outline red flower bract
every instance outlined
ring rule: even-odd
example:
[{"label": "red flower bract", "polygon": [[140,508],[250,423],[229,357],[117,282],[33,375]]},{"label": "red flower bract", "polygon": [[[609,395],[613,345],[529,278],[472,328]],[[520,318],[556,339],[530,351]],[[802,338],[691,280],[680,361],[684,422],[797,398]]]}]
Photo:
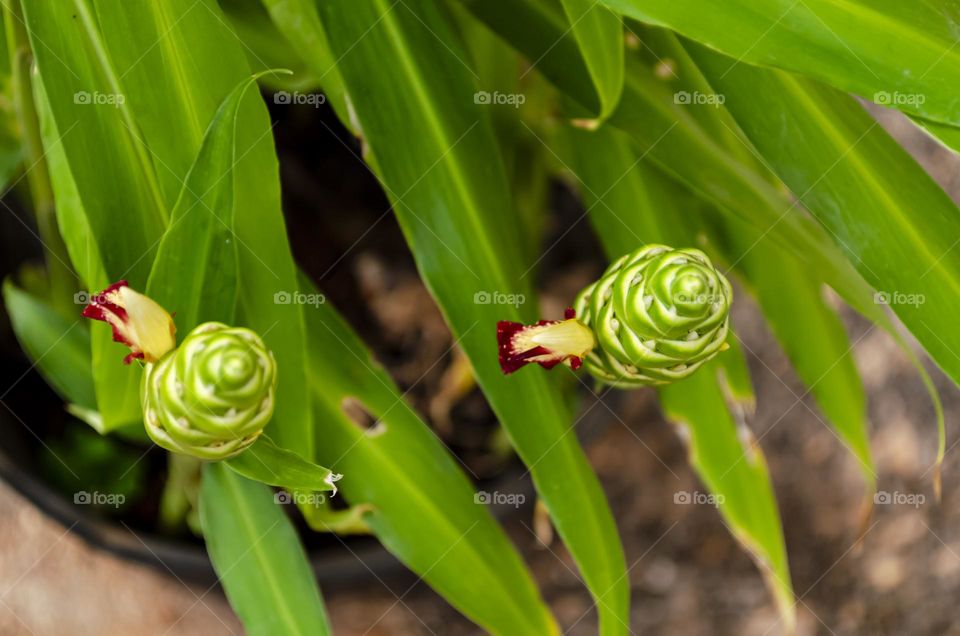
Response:
[{"label": "red flower bract", "polygon": [[530,363],[534,362],[546,369],[551,369],[558,364],[565,363],[573,369],[580,368],[582,359],[595,345],[595,338],[591,330],[576,318],[574,309],[566,309],[564,321],[552,321],[542,320],[532,325],[524,325],[518,322],[502,321],[497,322],[497,334],[500,366],[503,374],[509,374]]},{"label": "red flower bract", "polygon": [[155,362],[175,346],[175,327],[171,316],[166,310],[150,298],[131,289],[125,280],[119,280],[91,298],[90,304],[85,307],[82,313],[84,317],[105,322],[111,325],[113,332],[113,340],[127,345],[132,351],[124,359],[124,363],[128,364],[134,359],[140,359],[150,363]]}]

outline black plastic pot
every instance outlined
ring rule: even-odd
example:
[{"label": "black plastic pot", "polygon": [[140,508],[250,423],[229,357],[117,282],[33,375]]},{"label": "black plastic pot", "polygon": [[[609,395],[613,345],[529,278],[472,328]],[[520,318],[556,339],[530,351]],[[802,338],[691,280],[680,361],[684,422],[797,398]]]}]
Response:
[{"label": "black plastic pot", "polygon": [[[5,409],[0,415],[0,477],[40,510],[89,543],[119,557],[158,568],[181,580],[211,586],[217,580],[211,564],[202,545],[184,540],[180,541],[133,529],[121,522],[100,516],[88,506],[77,505],[46,483],[37,472],[37,464],[29,461],[29,446],[39,443],[31,438],[29,414],[15,416]],[[406,571],[402,564],[372,537],[345,537],[341,541],[310,552],[311,563],[320,583],[349,584],[402,576]],[[492,515],[502,521],[527,513],[536,497],[530,479],[519,462],[514,461],[504,473],[478,485],[478,491],[499,492],[524,495],[524,504],[519,507],[509,503],[490,503]],[[586,443],[595,438],[612,419],[605,407],[592,404],[597,397],[590,397],[577,426],[578,437]]]}]

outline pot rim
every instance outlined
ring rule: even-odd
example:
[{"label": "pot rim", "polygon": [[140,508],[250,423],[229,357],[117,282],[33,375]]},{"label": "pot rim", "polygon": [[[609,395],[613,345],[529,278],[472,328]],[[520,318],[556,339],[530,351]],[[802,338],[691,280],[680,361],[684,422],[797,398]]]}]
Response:
[{"label": "pot rim", "polygon": [[[0,477],[28,502],[68,531],[82,538],[87,544],[119,558],[152,567],[165,572],[181,582],[219,587],[219,581],[203,545],[161,536],[153,532],[137,530],[120,521],[96,514],[75,503],[46,483],[34,472],[13,458],[5,446],[0,446]],[[342,541],[347,549],[315,549],[307,553],[319,585],[365,584],[372,578],[378,579],[416,577],[372,535],[368,537],[344,537]],[[477,491],[496,490],[508,484],[510,493],[525,495],[521,505],[504,502],[487,504],[492,515],[501,524],[531,508],[536,495],[529,473],[514,459],[509,468],[489,480],[476,485]],[[609,424],[610,417],[602,417],[604,409],[596,410],[592,402],[586,402],[579,408],[576,433],[582,444],[587,444],[596,439]],[[614,409],[617,396],[606,392],[599,394],[594,392],[586,394]]]}]

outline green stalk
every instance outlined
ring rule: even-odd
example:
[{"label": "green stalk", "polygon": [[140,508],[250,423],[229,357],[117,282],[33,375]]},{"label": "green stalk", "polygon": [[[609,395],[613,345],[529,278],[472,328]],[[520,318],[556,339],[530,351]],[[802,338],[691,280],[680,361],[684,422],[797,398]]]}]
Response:
[{"label": "green stalk", "polygon": [[46,267],[49,279],[51,305],[65,317],[76,317],[78,308],[74,306],[73,296],[79,289],[76,275],[69,265],[69,256],[64,242],[59,232],[55,210],[55,202],[48,167],[45,161],[39,122],[32,88],[31,75],[33,61],[19,0],[13,0],[4,4],[3,10],[11,72],[14,108],[22,137],[27,180],[40,239],[45,249]]}]

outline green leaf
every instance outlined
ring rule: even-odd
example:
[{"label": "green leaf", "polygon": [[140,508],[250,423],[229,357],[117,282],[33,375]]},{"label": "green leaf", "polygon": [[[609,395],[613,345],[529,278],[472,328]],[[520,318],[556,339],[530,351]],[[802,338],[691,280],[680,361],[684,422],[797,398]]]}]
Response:
[{"label": "green leaf", "polygon": [[[698,0],[600,0],[608,8],[641,21],[669,28],[731,56],[717,72],[718,76],[746,63],[778,67],[813,77],[876,102],[889,104],[935,121],[960,124],[960,101],[956,96],[956,86],[960,85],[960,52],[957,25],[960,20],[960,8],[951,0],[905,3],[894,0],[732,0],[707,6]],[[900,46],[890,46],[892,36]]]},{"label": "green leaf", "polygon": [[[119,82],[120,74],[108,54],[89,0],[39,0],[24,3],[24,11],[39,74],[37,82],[43,86],[51,118],[55,123],[76,189],[108,276],[113,280],[126,277],[133,286],[143,288],[158,239],[167,220],[167,208],[159,189],[150,157],[135,137],[136,125],[128,98]],[[123,240],[117,240],[116,229],[123,227]]]},{"label": "green leaf", "polygon": [[727,339],[728,351],[718,359],[721,374],[718,380],[726,390],[726,397],[736,405],[751,414],[755,412],[756,406],[756,396],[754,392],[749,369],[739,336],[731,329]]},{"label": "green leaf", "polygon": [[[930,355],[955,382],[960,382],[960,361],[953,352],[960,350],[960,334],[952,326],[952,318],[960,309],[960,253],[952,248],[960,230],[957,207],[917,163],[850,97],[832,88],[778,71],[739,65],[728,71],[728,59],[691,44],[691,52],[717,90],[727,95],[727,106],[757,150],[793,191],[799,193],[799,200],[828,231],[866,280],[879,290],[874,302],[888,305],[919,340]],[[938,415],[939,442],[938,467],[946,447],[942,420]]]},{"label": "green leaf", "polygon": [[262,435],[248,450],[226,462],[231,469],[244,477],[269,485],[295,490],[318,492],[332,491],[336,494],[335,482],[342,476],[306,460],[296,453],[279,447],[266,435]]},{"label": "green leaf", "polygon": [[77,2],[89,2],[94,8],[102,36],[102,45],[117,70],[127,108],[136,122],[137,144],[154,164],[167,209],[172,209],[180,196],[186,176],[194,162],[209,124],[220,105],[239,83],[251,75],[242,47],[214,1],[202,0],[194,3],[181,0],[159,3],[118,3],[114,0],[73,0]]},{"label": "green leaf", "polygon": [[[66,246],[57,226],[54,197],[48,167],[44,157],[42,136],[33,83],[34,60],[19,0],[3,4],[4,47],[9,54],[0,73],[0,81],[3,98],[0,113],[1,138],[0,179],[4,191],[16,185],[21,179],[26,181],[29,206],[32,210],[39,240],[44,247],[45,275],[48,289],[46,293],[53,307],[64,317],[75,318],[75,308],[71,298],[78,288],[77,276],[70,266]],[[17,181],[11,181],[21,161],[29,167]]]},{"label": "green leaf", "polygon": [[599,98],[601,109],[595,125],[608,118],[615,109],[623,90],[624,78],[624,60],[623,27],[619,16],[593,0],[562,0],[562,4],[570,24],[570,29],[576,39]]},{"label": "green leaf", "polygon": [[88,290],[99,291],[105,288],[109,282],[98,247],[81,195],[75,182],[59,131],[52,113],[46,93],[41,82],[35,82],[33,86],[44,151],[56,200],[55,208],[57,225],[64,240],[70,260],[82,283]]},{"label": "green leaf", "polygon": [[[630,135],[640,154],[701,197],[729,214],[743,218],[807,264],[821,273],[837,291],[857,307],[870,303],[872,291],[822,229],[801,214],[787,192],[770,183],[766,173],[755,170],[754,162],[744,162],[716,141],[676,93],[667,80],[660,79],[652,67],[630,56],[627,62],[626,82],[619,106],[608,122]],[[595,98],[584,64],[573,38],[565,31],[565,18],[549,0],[460,0],[480,19],[536,64],[536,68],[584,109],[593,110]]]},{"label": "green leaf", "polygon": [[[24,150],[15,110],[9,104],[4,104],[0,109],[0,188],[3,192],[8,189],[21,168],[24,158]],[[13,101],[18,98],[15,91],[20,89],[22,85],[14,85],[14,81],[11,77],[9,68],[0,71],[0,92],[5,102]],[[4,58],[7,44],[0,39],[0,58]],[[19,72],[12,77],[19,79]],[[4,31],[0,24],[0,32]]]},{"label": "green leaf", "polygon": [[[555,634],[556,626],[517,552],[483,505],[478,505],[472,485],[442,443],[410,407],[389,376],[346,323],[328,303],[307,314],[311,387],[318,429],[318,456],[321,462],[346,476],[338,483],[345,498],[355,507],[369,506],[374,510],[364,519],[387,548],[469,618],[494,634]],[[302,288],[310,290],[309,282],[303,281]]]},{"label": "green leaf", "polygon": [[307,66],[313,72],[339,117],[349,129],[356,133],[356,122],[351,119],[347,96],[336,60],[330,50],[326,34],[321,24],[315,0],[260,0],[266,8],[276,27],[289,43],[302,57]]},{"label": "green leaf", "polygon": [[[164,194],[172,207],[201,148],[204,132],[227,96],[251,75],[242,45],[214,0],[170,0],[161,3],[143,2],[116,3],[110,0],[97,0],[97,16],[107,37],[105,46],[117,67],[123,69],[123,86],[142,135],[141,142],[164,176]],[[241,101],[235,127],[233,178],[233,233],[239,264],[237,284],[240,291],[236,322],[258,332],[275,355],[281,380],[277,390],[276,409],[268,430],[278,445],[301,454],[305,459],[313,459],[313,430],[306,387],[302,306],[275,302],[277,297],[296,292],[296,274],[280,205],[279,173],[268,114],[260,96],[251,90]]]},{"label": "green leaf", "polygon": [[185,335],[201,322],[216,321],[233,324],[236,306],[238,257],[234,233],[235,176],[234,167],[237,163],[236,140],[237,115],[245,93],[255,79],[251,78],[244,81],[231,92],[221,105],[208,128],[197,159],[187,176],[179,198],[171,216],[171,222],[160,243],[147,288],[147,295],[174,313],[180,329]]},{"label": "green leaf", "polygon": [[[136,139],[136,124],[119,81],[120,75],[108,54],[88,0],[68,2],[41,0],[24,4],[25,17],[39,73],[35,85],[37,104],[43,124],[44,149],[48,154],[60,228],[75,266],[92,292],[101,290],[111,281],[127,278],[134,288],[144,288],[155,248],[166,222],[167,211],[148,153]],[[140,369],[119,364],[124,353],[121,345],[112,342],[110,330],[102,325],[92,331],[92,360],[98,407],[106,430],[113,430],[141,418],[138,392]],[[118,240],[117,229],[122,227],[122,238]]]},{"label": "green leaf", "polygon": [[651,165],[641,160],[628,135],[608,125],[591,132],[572,126],[563,126],[558,143],[566,161],[565,165],[580,193],[592,224],[604,247],[620,251],[607,253],[611,260],[644,244],[658,242],[675,246],[695,246],[699,219],[696,200],[681,200],[683,193]]},{"label": "green leaf", "polygon": [[208,552],[229,600],[250,636],[317,636],[331,633],[323,602],[305,552],[293,527],[280,507],[274,503],[274,495],[269,487],[246,479],[218,462],[204,465],[201,489],[200,514]]},{"label": "green leaf", "polygon": [[478,76],[478,86],[486,93],[522,96],[522,104],[492,105],[489,111],[495,135],[500,147],[517,212],[518,227],[527,262],[535,262],[541,253],[541,245],[548,210],[550,157],[539,138],[541,128],[549,127],[551,117],[555,109],[555,91],[537,74],[524,72],[521,57],[486,27],[474,19],[460,6],[452,5],[454,15],[474,69]]},{"label": "green leaf", "polygon": [[[531,368],[507,378],[499,370],[492,337],[497,320],[535,320],[531,277],[523,276],[532,264],[524,263],[505,176],[483,103],[475,103],[475,91],[461,46],[444,17],[432,3],[421,2],[393,7],[383,0],[338,0],[319,4],[320,14],[366,141],[376,158],[377,169],[424,279],[476,372],[477,378],[519,454],[529,468],[543,501],[599,606],[603,634],[622,633],[628,620],[629,590],[623,554],[612,517],[599,484],[571,430],[571,414],[558,388],[558,379]],[[520,307],[474,303],[476,293],[520,294],[528,302]]]},{"label": "green leaf", "polygon": [[29,358],[47,381],[65,401],[77,404],[85,408],[93,408],[96,404],[91,365],[89,332],[79,316],[72,322],[63,318],[51,307],[42,301],[19,289],[9,279],[3,282],[3,299],[16,337]]},{"label": "green leaf", "polygon": [[[851,450],[857,459],[871,495],[876,480],[867,439],[866,398],[850,351],[851,346],[839,318],[822,297],[822,280],[770,241],[759,231],[735,218],[720,218],[711,210],[705,210],[704,217],[716,248],[725,255],[728,266],[736,265],[744,275],[746,284],[756,293],[766,317],[802,380],[806,384],[840,438]],[[676,76],[670,81],[679,90],[713,96],[714,91],[675,35],[665,29],[641,27],[640,35],[654,59],[670,59],[676,66]],[[736,122],[726,109],[719,105],[715,107],[691,107],[691,111],[703,128],[732,154],[757,166],[772,183],[778,180],[752,153],[753,149],[743,137]],[[725,370],[733,388],[737,383],[737,373],[728,366]],[[730,346],[740,346],[737,338],[731,338]],[[730,356],[722,356],[721,361],[731,360]]]},{"label": "green leaf", "polygon": [[[731,255],[739,259],[746,283],[755,293],[766,318],[800,378],[812,394],[838,437],[856,457],[870,496],[875,488],[876,476],[869,445],[866,416],[866,397],[852,353],[853,347],[837,314],[824,300],[822,283],[770,243],[761,240],[757,232],[731,224]],[[798,402],[802,396],[795,396]]]},{"label": "green leaf", "polygon": [[259,80],[261,84],[276,90],[311,92],[321,86],[317,76],[307,66],[301,55],[274,25],[268,12],[259,0],[222,0],[219,4],[244,47],[251,68],[258,73],[279,68],[290,69],[292,74],[264,74]]},{"label": "green leaf", "polygon": [[762,451],[745,424],[736,421],[727,409],[721,389],[715,378],[717,363],[711,362],[690,378],[659,390],[664,415],[679,428],[680,437],[686,442],[690,462],[708,489],[717,496],[718,508],[733,533],[755,560],[773,594],[779,611],[784,620],[786,633],[792,633],[797,618],[779,513]]},{"label": "green leaf", "polygon": [[[791,625],[796,620],[790,579],[776,502],[759,446],[746,448],[740,439],[749,436],[749,429],[734,417],[742,417],[745,409],[726,402],[724,391],[741,406],[751,407],[754,397],[742,351],[732,336],[731,348],[687,380],[658,390],[666,417],[681,427],[681,437],[690,447],[690,462],[710,491],[725,502],[719,507],[734,536],[756,559],[786,624]],[[625,134],[605,126],[592,133],[568,128],[566,138],[578,179],[582,179],[582,191],[592,225],[596,230],[611,261],[647,242],[659,242],[679,246],[696,245],[695,236],[701,228],[696,206],[690,203],[688,194],[667,181],[663,175],[640,160]]]}]

